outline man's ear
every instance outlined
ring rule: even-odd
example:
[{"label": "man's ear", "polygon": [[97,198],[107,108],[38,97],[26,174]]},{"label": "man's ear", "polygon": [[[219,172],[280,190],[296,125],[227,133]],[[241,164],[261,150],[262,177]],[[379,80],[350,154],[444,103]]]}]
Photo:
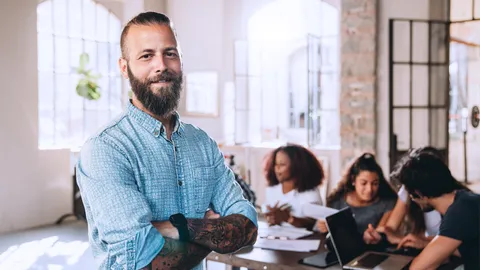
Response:
[{"label": "man's ear", "polygon": [[122,57],[120,57],[118,61],[118,63],[122,76],[126,79],[128,79],[128,61]]}]

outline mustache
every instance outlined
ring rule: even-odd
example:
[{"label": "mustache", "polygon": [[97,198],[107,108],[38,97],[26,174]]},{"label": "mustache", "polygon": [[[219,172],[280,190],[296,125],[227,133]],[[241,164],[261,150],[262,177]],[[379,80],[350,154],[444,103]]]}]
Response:
[{"label": "mustache", "polygon": [[161,81],[172,81],[176,80],[178,76],[174,73],[170,71],[166,70],[161,73],[157,75],[152,78],[147,79],[147,83],[155,83]]}]

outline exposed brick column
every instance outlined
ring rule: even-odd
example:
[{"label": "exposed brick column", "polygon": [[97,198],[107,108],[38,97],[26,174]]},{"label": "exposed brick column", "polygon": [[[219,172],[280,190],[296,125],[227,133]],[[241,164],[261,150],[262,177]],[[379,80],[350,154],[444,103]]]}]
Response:
[{"label": "exposed brick column", "polygon": [[340,107],[341,165],[346,166],[351,160],[365,151],[375,152],[376,128],[376,70],[377,62],[376,58],[377,28],[377,18],[378,0],[342,0],[341,13],[341,77]]}]

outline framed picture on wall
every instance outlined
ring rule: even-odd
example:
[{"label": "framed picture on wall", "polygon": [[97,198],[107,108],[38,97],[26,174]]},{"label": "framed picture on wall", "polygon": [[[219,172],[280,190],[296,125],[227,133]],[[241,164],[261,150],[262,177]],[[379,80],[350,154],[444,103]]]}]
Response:
[{"label": "framed picture on wall", "polygon": [[218,73],[211,71],[200,71],[198,72],[191,72],[185,75],[185,97],[184,110],[183,114],[187,116],[217,117],[219,113]]}]

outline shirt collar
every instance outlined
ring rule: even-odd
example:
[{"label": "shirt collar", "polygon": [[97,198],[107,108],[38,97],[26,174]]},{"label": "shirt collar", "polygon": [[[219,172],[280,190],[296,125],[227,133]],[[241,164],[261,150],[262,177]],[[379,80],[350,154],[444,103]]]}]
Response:
[{"label": "shirt collar", "polygon": [[[165,132],[164,126],[162,123],[145,112],[141,110],[132,104],[130,99],[127,106],[127,113],[129,117],[130,117],[144,128],[153,135],[157,137]],[[181,136],[184,131],[184,125],[180,119],[180,115],[175,110],[174,114],[175,120],[175,125],[172,133],[176,133]]]}]

